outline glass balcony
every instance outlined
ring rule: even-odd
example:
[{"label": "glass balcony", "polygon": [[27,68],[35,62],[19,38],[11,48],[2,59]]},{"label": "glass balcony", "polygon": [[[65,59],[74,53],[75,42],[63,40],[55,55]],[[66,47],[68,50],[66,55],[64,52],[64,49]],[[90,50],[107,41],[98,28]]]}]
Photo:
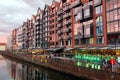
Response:
[{"label": "glass balcony", "polygon": [[88,7],[87,5],[84,9],[84,19],[91,18],[93,15],[92,6],[90,4]]},{"label": "glass balcony", "polygon": [[84,27],[84,36],[85,38],[90,37],[94,36],[93,35],[93,23],[89,24],[85,26]]}]

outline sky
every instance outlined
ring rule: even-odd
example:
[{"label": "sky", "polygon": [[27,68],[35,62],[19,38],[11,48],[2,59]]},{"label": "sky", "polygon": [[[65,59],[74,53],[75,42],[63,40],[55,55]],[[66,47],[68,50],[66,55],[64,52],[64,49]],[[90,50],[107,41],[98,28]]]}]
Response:
[{"label": "sky", "polygon": [[[25,20],[26,22],[26,20],[31,18],[32,14],[36,14],[37,12],[38,7],[41,7],[39,8],[44,9],[45,4],[51,5],[52,1],[53,0],[1,0],[0,3],[0,43],[8,42],[7,41],[7,36],[11,34],[10,33],[13,29],[18,27],[22,25]],[[54,0],[57,1],[61,1],[59,0]]]}]

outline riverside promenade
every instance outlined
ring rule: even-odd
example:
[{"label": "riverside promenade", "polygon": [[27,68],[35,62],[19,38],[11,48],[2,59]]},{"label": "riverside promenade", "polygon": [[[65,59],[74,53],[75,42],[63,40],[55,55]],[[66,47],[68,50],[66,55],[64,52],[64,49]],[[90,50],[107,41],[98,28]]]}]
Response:
[{"label": "riverside promenade", "polygon": [[119,73],[115,73],[108,71],[101,70],[97,70],[81,67],[79,67],[75,65],[75,61],[73,60],[68,59],[52,58],[47,58],[40,60],[36,59],[32,59],[31,57],[19,54],[20,53],[16,54],[15,54],[11,52],[5,51],[1,51],[0,54],[2,54],[2,55],[10,58],[14,58],[14,59],[26,62],[31,64],[36,65],[43,67],[52,69],[58,71],[68,74],[79,77],[83,77],[84,79],[85,80],[120,80],[120,75]]}]

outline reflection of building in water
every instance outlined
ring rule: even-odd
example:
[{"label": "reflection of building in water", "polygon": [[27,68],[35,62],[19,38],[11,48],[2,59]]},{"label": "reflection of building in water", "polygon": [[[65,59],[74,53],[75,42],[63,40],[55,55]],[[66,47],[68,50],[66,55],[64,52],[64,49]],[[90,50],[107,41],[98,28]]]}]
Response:
[{"label": "reflection of building in water", "polygon": [[8,65],[10,69],[8,70],[12,73],[9,73],[12,75],[10,75],[12,79],[13,80],[48,80],[48,73],[46,71],[35,68],[32,67],[28,65],[24,65],[19,63],[14,62],[10,62],[12,63]]}]

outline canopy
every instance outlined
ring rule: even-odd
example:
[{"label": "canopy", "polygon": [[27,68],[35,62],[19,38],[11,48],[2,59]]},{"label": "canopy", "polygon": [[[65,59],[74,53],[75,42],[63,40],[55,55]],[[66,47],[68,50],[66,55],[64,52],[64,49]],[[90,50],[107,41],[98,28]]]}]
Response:
[{"label": "canopy", "polygon": [[50,48],[45,50],[48,52],[54,52],[58,53],[63,52],[64,48]]}]

